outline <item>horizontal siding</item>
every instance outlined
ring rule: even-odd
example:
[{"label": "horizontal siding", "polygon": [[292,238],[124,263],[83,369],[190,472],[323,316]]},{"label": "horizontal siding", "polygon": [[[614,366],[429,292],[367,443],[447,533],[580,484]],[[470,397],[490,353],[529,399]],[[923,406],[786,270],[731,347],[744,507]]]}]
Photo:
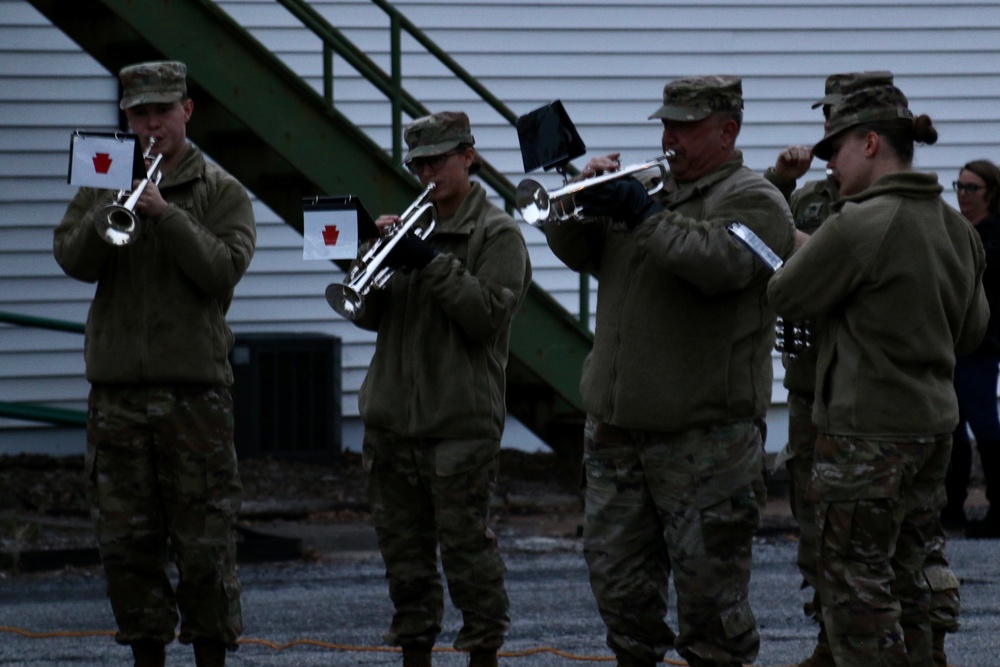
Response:
[{"label": "horizontal siding", "polygon": [[[829,73],[866,69],[891,69],[917,112],[930,114],[941,135],[937,146],[918,148],[916,168],[938,172],[949,184],[962,162],[982,156],[1000,161],[1000,5],[995,2],[941,3],[937,0],[884,0],[880,2],[705,0],[694,2],[575,0],[397,0],[396,6],[518,115],[557,99],[563,100],[592,156],[619,150],[626,164],[640,163],[659,153],[659,124],[645,119],[658,105],[663,82],[679,75],[726,72],[743,76],[747,118],[739,142],[749,166],[763,171],[786,144],[815,142],[821,135],[820,112],[810,109]],[[84,319],[94,286],[67,279],[51,257],[51,233],[74,190],[65,181],[69,140],[74,129],[113,129],[118,122],[117,81],[23,0],[0,0],[0,235],[0,309],[77,322]],[[357,416],[357,394],[372,352],[373,336],[333,316],[322,295],[327,284],[343,280],[343,273],[328,263],[302,261],[301,237],[256,201],[259,239],[256,257],[236,293],[229,319],[236,332],[317,332],[343,339],[344,415]],[[64,407],[83,407],[85,397],[80,336],[53,332],[30,333],[0,324],[0,400],[50,400]],[[524,176],[514,129],[409,38],[404,38],[403,85],[432,110],[463,109],[471,116],[478,147],[515,184]],[[274,0],[224,0],[217,3],[318,91],[322,69],[319,42]],[[339,58],[334,58],[334,96],[338,109],[388,151],[392,141],[388,102]],[[312,5],[386,70],[390,60],[387,16],[368,0],[316,0]],[[537,283],[571,312],[577,312],[579,276],[565,269],[546,246],[541,233],[525,226]],[[784,402],[780,360],[775,358],[775,402]],[[533,174],[548,187],[559,187],[556,174]],[[823,165],[817,164],[806,178],[821,178]],[[592,322],[597,295],[590,296]]]}]

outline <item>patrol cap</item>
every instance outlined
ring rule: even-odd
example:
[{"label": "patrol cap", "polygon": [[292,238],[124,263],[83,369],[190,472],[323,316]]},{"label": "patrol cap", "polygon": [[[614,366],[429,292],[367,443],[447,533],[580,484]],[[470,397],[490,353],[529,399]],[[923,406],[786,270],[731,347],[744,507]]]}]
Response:
[{"label": "patrol cap", "polygon": [[141,104],[173,102],[183,99],[187,95],[186,76],[186,65],[179,61],[154,61],[130,65],[121,69],[119,75],[123,88],[123,95],[119,107],[124,110]]},{"label": "patrol cap", "polygon": [[842,132],[854,126],[875,122],[895,121],[912,124],[915,117],[908,107],[908,100],[901,90],[891,85],[864,88],[849,94],[832,108],[826,134],[813,148],[813,154],[823,160],[829,160],[832,153],[831,149],[833,139]]},{"label": "patrol cap", "polygon": [[663,90],[663,105],[648,119],[666,119],[685,122],[699,121],[718,111],[739,111],[743,109],[742,86],[741,78],[735,76],[717,75],[680,78],[666,84]]},{"label": "patrol cap", "polygon": [[812,105],[813,109],[826,105],[834,105],[841,101],[844,95],[862,88],[877,86],[893,85],[893,74],[889,71],[875,70],[877,71],[868,71],[834,74],[827,77],[825,87],[825,96]]},{"label": "patrol cap", "polygon": [[470,121],[464,112],[440,112],[416,119],[407,126],[404,132],[404,138],[409,149],[403,160],[404,165],[415,158],[440,155],[449,151],[461,144],[474,145],[475,141],[471,132]]}]

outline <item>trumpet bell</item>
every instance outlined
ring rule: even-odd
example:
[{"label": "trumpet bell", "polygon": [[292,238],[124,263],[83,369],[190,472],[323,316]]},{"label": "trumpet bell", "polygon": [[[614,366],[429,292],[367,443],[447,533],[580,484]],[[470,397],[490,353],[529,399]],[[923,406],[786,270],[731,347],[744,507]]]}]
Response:
[{"label": "trumpet bell", "polygon": [[363,296],[358,292],[349,286],[341,283],[329,284],[325,292],[327,302],[333,310],[349,321],[355,321],[364,315],[365,309]]},{"label": "trumpet bell", "polygon": [[535,227],[542,227],[549,217],[551,212],[551,203],[549,195],[545,189],[539,182],[532,179],[524,179],[518,184],[515,195],[515,205],[525,222]]},{"label": "trumpet bell", "polygon": [[104,216],[95,221],[97,232],[104,241],[115,246],[124,246],[133,242],[138,236],[140,227],[138,219],[134,212],[125,206],[117,205],[110,205],[103,210]]}]

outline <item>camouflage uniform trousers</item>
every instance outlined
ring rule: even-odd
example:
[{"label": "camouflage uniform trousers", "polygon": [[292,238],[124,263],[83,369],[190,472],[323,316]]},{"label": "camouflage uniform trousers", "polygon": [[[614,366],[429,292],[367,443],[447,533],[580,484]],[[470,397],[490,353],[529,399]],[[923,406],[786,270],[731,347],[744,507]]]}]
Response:
[{"label": "camouflage uniform trousers", "polygon": [[369,477],[368,495],[395,613],[384,639],[390,645],[421,648],[432,648],[440,632],[444,609],[442,584],[438,568],[438,548],[452,603],[463,615],[463,625],[453,644],[460,651],[499,649],[510,624],[508,598],[504,583],[505,568],[495,535],[488,526],[488,512],[498,473],[499,440],[451,440],[406,438],[377,428],[367,427],[363,447],[363,461]]},{"label": "camouflage uniform trousers", "polygon": [[[107,579],[108,593],[118,627],[116,640],[126,645],[144,639],[167,643],[174,640],[180,611],[179,641],[186,644],[200,638],[218,639],[233,649],[242,630],[240,587],[236,572],[236,551],[232,528],[241,503],[242,492],[233,440],[232,396],[228,388],[199,385],[94,385],[90,391],[86,469],[90,483],[100,552]],[[171,559],[177,564],[178,580],[175,591],[166,570]]]},{"label": "camouflage uniform trousers", "polygon": [[[584,549],[592,590],[607,630],[607,643],[618,656],[628,655],[644,662],[661,661],[671,644],[692,665],[733,665],[753,662],[758,652],[760,640],[748,598],[753,538],[766,495],[763,477],[763,448],[760,428],[752,421],[716,425],[677,433],[626,430],[588,418],[585,434],[585,465],[586,475]],[[679,625],[677,638],[665,622],[668,600],[668,580],[672,571],[676,590]]]},{"label": "camouflage uniform trousers", "polygon": [[823,620],[838,667],[928,667],[932,666],[931,590],[925,570],[930,547],[940,532],[939,513],[945,502],[943,483],[950,455],[950,436],[902,442],[864,440],[821,434],[816,442],[814,472],[808,490],[809,499],[816,503],[820,539],[817,581],[823,604]]},{"label": "camouflage uniform trousers", "polygon": [[[789,473],[791,510],[798,524],[800,534],[797,555],[797,565],[803,577],[803,588],[811,587],[814,592],[811,600],[804,607],[806,616],[822,621],[822,607],[816,584],[817,560],[819,539],[815,504],[805,494],[812,472],[815,445],[819,432],[812,420],[813,394],[788,391],[789,419],[787,468]],[[959,628],[958,618],[960,609],[959,580],[950,568],[945,552],[945,535],[939,525],[929,544],[924,573],[932,593],[931,617],[932,629],[941,632],[954,632]]]},{"label": "camouflage uniform trousers", "polygon": [[799,526],[799,540],[797,552],[797,565],[803,578],[803,588],[813,587],[813,598],[804,607],[807,617],[821,619],[821,602],[816,589],[817,557],[819,540],[815,505],[810,501],[805,492],[812,474],[814,447],[819,433],[812,420],[813,395],[789,390],[788,397],[789,423],[788,436],[788,457],[786,464],[790,481],[790,499],[791,511]]}]

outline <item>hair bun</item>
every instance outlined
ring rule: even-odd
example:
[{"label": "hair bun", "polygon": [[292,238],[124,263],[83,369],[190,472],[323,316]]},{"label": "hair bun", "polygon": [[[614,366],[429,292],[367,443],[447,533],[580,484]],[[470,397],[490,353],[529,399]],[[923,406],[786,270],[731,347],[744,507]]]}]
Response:
[{"label": "hair bun", "polygon": [[932,146],[938,140],[938,132],[934,127],[931,119],[927,114],[922,114],[914,118],[913,124],[914,128],[914,141]]}]

